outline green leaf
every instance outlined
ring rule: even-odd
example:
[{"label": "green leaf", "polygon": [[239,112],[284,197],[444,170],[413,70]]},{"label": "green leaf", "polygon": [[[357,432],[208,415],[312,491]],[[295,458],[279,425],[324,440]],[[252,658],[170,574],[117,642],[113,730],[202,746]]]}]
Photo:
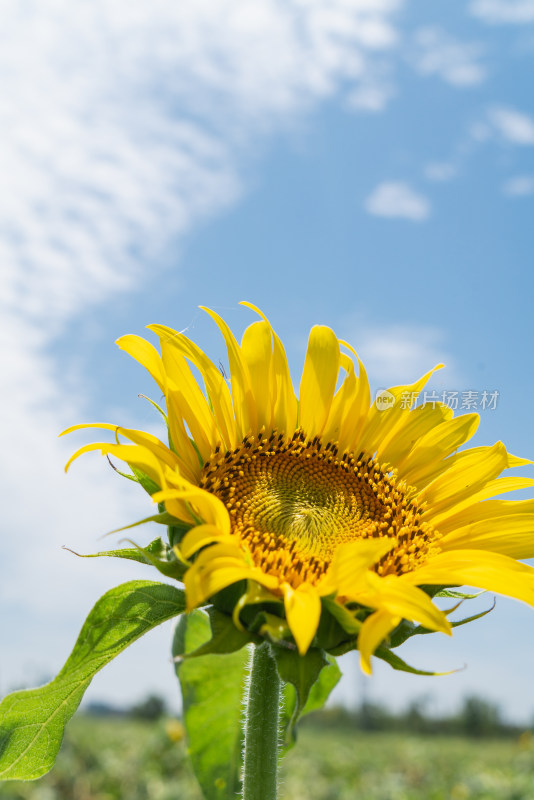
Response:
[{"label": "green leaf", "polygon": [[284,707],[281,714],[281,723],[284,745],[288,749],[296,742],[296,726],[299,720],[304,714],[322,707],[330,693],[341,677],[341,673],[334,658],[326,656],[323,650],[315,648],[309,649],[304,656],[300,656],[297,651],[279,647],[273,646],[272,651],[275,658],[280,679],[287,685],[284,689]]},{"label": "green leaf", "polygon": [[29,780],[39,778],[51,769],[60,747],[66,723],[72,717],[93,677],[97,672],[130,644],[150,629],[183,612],[185,605],[185,593],[169,585],[147,581],[131,581],[109,591],[99,599],[86,620],[71,654],[58,676],[50,683],[38,689],[18,691],[4,698],[0,704],[0,780],[16,779]]},{"label": "green leaf", "polygon": [[192,765],[206,800],[234,800],[240,789],[240,775],[242,759],[242,702],[249,658],[248,648],[227,654],[209,654],[191,658],[184,658],[187,654],[197,650],[209,640],[211,631],[208,614],[201,611],[194,611],[182,617],[176,629],[173,645],[173,655],[177,657],[176,672],[180,682],[183,700],[183,711]]}]

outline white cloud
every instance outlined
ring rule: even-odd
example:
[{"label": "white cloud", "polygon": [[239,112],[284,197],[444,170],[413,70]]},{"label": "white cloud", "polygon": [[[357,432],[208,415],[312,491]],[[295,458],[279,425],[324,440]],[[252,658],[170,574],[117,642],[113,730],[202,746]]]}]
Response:
[{"label": "white cloud", "polygon": [[411,324],[363,324],[350,320],[347,324],[348,331],[346,335],[349,341],[356,343],[358,352],[369,373],[370,379],[375,389],[402,384],[406,384],[416,380],[438,364],[443,363],[448,369],[437,372],[432,384],[452,391],[459,389],[461,381],[451,356],[447,351],[445,344],[446,337],[444,331],[434,326]]},{"label": "white cloud", "polygon": [[376,187],[366,200],[365,207],[370,214],[392,218],[402,218],[417,221],[425,220],[430,214],[431,209],[429,201],[422,195],[413,190],[408,184],[401,182],[383,182]]},{"label": "white cloud", "polygon": [[381,62],[376,59],[371,63],[369,63],[361,80],[347,95],[346,104],[350,109],[367,112],[377,112],[382,111],[390,100],[395,94],[395,88],[391,73],[391,65],[386,62]]},{"label": "white cloud", "polygon": [[503,193],[510,196],[528,196],[534,194],[534,176],[528,175],[519,175],[507,180],[503,186]]},{"label": "white cloud", "polygon": [[[349,96],[374,72],[373,63],[397,43],[393,17],[402,0],[256,0],[197,0],[193,3],[94,0],[75,4],[62,0],[5,0],[0,31],[0,222],[0,335],[3,379],[0,480],[4,523],[11,536],[2,538],[2,625],[7,627],[12,616],[26,609],[24,636],[48,670],[60,666],[47,660],[66,650],[99,591],[136,574],[131,565],[78,560],[59,549],[63,542],[86,552],[94,550],[96,534],[147,513],[144,498],[110,475],[98,458],[76,466],[67,480],[61,469],[72,444],[56,438],[61,428],[83,418],[91,387],[82,376],[68,401],[62,397],[57,377],[62,368],[49,357],[50,347],[86,309],[138,284],[145,263],[156,269],[168,244],[205,218],[235,202],[243,188],[239,167],[251,140],[260,147],[262,138],[331,95]],[[4,651],[20,652],[20,631],[9,631],[0,666],[4,681],[20,680],[20,668]]]},{"label": "white cloud", "polygon": [[524,145],[534,145],[534,120],[526,114],[510,107],[496,106],[488,111],[488,117],[494,128],[505,140],[513,144]]},{"label": "white cloud", "polygon": [[472,139],[476,142],[482,142],[486,141],[490,138],[492,134],[492,130],[490,126],[487,122],[477,121],[470,126],[469,133]]},{"label": "white cloud", "polygon": [[[65,0],[12,2],[4,8],[0,45],[0,128],[4,136],[0,159],[0,213],[4,235],[1,243],[2,297],[49,325],[80,307],[133,284],[142,258],[156,259],[163,244],[205,216],[235,201],[241,189],[237,160],[248,137],[286,123],[289,117],[343,88],[357,106],[359,84],[366,87],[359,104],[376,107],[386,102],[379,71],[373,69],[375,54],[393,47],[397,37],[391,21],[400,1],[344,0],[282,3],[277,0],[259,0],[252,6],[244,0],[199,0],[193,4],[160,0],[132,5],[124,0],[111,4],[101,0],[76,8]],[[373,74],[372,97],[368,76]]]},{"label": "white cloud", "polygon": [[386,85],[374,85],[370,82],[369,84],[358,87],[351,92],[347,98],[347,106],[352,109],[361,111],[372,112],[378,112],[383,110],[392,96],[394,95],[394,90]]},{"label": "white cloud", "polygon": [[495,24],[503,23],[514,24],[521,24],[534,21],[534,0],[473,0],[469,7],[471,14],[481,19],[486,23]]},{"label": "white cloud", "polygon": [[457,169],[455,165],[447,162],[431,162],[425,166],[424,172],[425,176],[428,180],[439,182],[446,182],[452,180],[457,174]]},{"label": "white cloud", "polygon": [[487,76],[487,69],[480,61],[482,50],[480,45],[458,41],[439,28],[431,27],[425,27],[416,31],[410,51],[408,59],[418,73],[422,75],[435,75],[451,85],[462,88],[471,87],[482,83]]}]

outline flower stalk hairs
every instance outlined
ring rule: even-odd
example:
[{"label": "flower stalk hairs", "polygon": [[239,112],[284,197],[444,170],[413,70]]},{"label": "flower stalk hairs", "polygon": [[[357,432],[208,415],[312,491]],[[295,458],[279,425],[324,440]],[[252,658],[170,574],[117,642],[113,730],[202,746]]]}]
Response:
[{"label": "flower stalk hairs", "polygon": [[[298,395],[294,390],[283,345],[264,314],[252,304],[243,303],[258,315],[238,343],[228,325],[213,311],[205,309],[219,328],[228,350],[229,380],[188,336],[161,325],[148,326],[159,340],[160,351],[142,337],[126,335],[117,344],[147,369],[164,397],[168,444],[146,432],[108,424],[77,425],[69,429],[100,428],[111,432],[110,441],[87,444],[74,454],[67,467],[82,454],[94,450],[123,462],[158,507],[148,519],[166,526],[166,538],[106,554],[150,564],[185,586],[136,580],[108,592],[93,609],[70,658],[56,680],[40,689],[12,694],[1,703],[0,777],[36,778],[51,767],[66,723],[96,670],[147,629],[179,614],[173,649],[184,700],[184,714],[193,764],[206,798],[231,798],[241,789],[244,800],[274,799],[279,745],[291,746],[298,717],[323,703],[340,676],[334,657],[357,648],[363,672],[371,673],[373,655],[395,668],[429,675],[406,664],[393,650],[413,635],[450,631],[482,614],[451,622],[450,613],[473,595],[458,590],[464,585],[500,593],[534,605],[534,570],[519,560],[534,557],[534,502],[494,499],[502,494],[534,485],[533,479],[500,476],[504,470],[533,463],[509,454],[503,444],[459,450],[475,433],[480,417],[473,413],[455,417],[449,407],[438,402],[418,406],[415,401],[434,369],[414,384],[390,388],[388,408],[372,403],[365,369],[354,350],[328,327],[315,326],[310,334]],[[241,731],[240,703],[243,690],[249,708]],[[453,598],[453,607],[445,611],[435,598]],[[22,724],[33,710],[31,732]]]}]

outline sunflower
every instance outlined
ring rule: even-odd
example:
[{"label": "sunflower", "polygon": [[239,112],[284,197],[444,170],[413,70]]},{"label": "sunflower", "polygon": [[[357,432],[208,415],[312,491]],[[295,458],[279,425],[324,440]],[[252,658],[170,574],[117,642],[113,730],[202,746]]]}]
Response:
[{"label": "sunflower", "polygon": [[135,335],[125,335],[116,343],[149,371],[165,397],[170,446],[151,434],[107,424],[79,425],[69,429],[98,426],[115,432],[116,443],[93,443],[79,449],[67,464],[91,449],[119,458],[154,484],[152,499],[187,530],[174,549],[187,568],[184,577],[188,610],[207,604],[229,587],[241,586],[233,604],[233,621],[243,629],[243,610],[253,605],[280,609],[279,617],[302,656],[316,640],[322,616],[327,610],[356,641],[364,671],[371,672],[370,657],[403,621],[419,624],[419,629],[452,633],[448,615],[433,602],[438,588],[468,585],[507,595],[534,605],[534,569],[517,560],[534,556],[534,501],[503,501],[495,496],[534,485],[533,479],[499,476],[504,470],[533,462],[510,455],[502,443],[458,451],[475,433],[480,418],[475,413],[454,417],[451,408],[439,402],[417,405],[417,397],[436,367],[414,384],[390,388],[387,407],[372,401],[366,371],[355,351],[328,327],[316,326],[310,332],[298,397],[294,392],[283,344],[262,312],[250,303],[243,303],[261,317],[246,329],[240,345],[225,321],[212,310],[204,309],[219,327],[228,350],[229,380],[188,336],[161,325],[147,326],[160,340],[161,356],[149,342]]}]

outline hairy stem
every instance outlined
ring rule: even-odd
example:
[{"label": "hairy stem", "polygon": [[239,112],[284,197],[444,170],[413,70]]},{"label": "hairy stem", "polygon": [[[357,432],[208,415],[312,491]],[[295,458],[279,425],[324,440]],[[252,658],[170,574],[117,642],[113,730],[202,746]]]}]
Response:
[{"label": "hairy stem", "polygon": [[244,753],[243,800],[276,800],[277,792],[277,780],[280,690],[280,681],[274,659],[271,655],[268,642],[255,647],[251,661],[249,686],[245,720]]}]

